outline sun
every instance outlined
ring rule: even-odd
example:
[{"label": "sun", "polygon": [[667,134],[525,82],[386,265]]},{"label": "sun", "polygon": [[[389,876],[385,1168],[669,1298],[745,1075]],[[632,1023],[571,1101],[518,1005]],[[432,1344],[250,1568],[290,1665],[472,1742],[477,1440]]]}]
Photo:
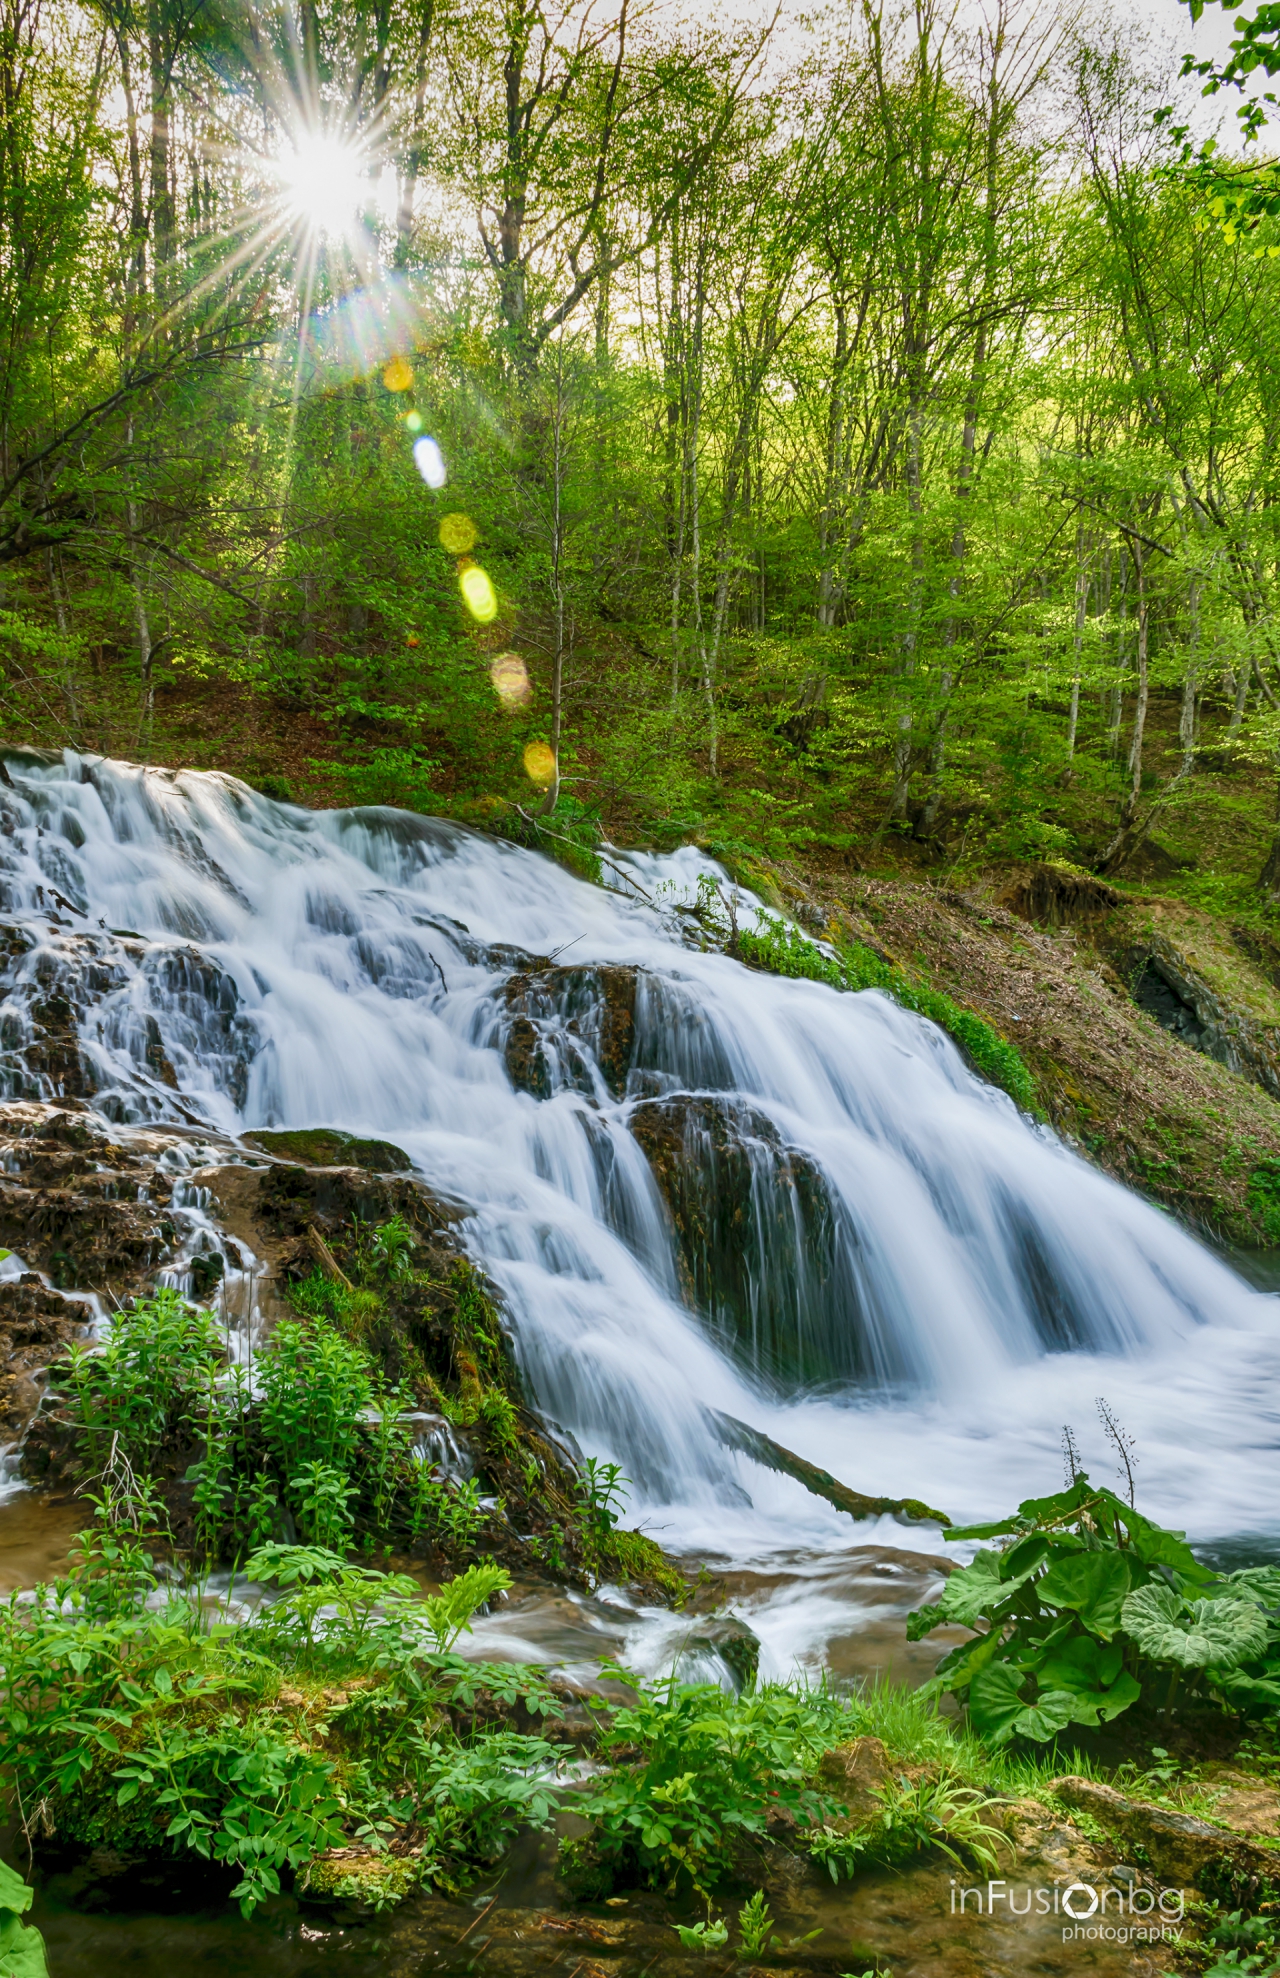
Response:
[{"label": "sun", "polygon": [[280,204],[285,215],[314,234],[332,237],[349,236],[359,225],[374,190],[369,178],[367,157],[361,148],[346,137],[325,132],[301,130],[293,134],[273,162],[273,171],[280,188]]}]

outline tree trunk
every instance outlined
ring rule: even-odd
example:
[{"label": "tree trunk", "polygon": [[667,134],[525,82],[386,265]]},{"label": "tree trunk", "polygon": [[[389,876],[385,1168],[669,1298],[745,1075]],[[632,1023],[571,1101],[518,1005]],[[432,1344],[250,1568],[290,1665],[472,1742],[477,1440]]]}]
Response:
[{"label": "tree trunk", "polygon": [[1088,564],[1085,557],[1085,536],[1082,521],[1077,527],[1076,550],[1077,565],[1073,633],[1073,669],[1066,750],[1067,766],[1064,781],[1070,783],[1074,775],[1074,758],[1077,742],[1084,628],[1086,623],[1089,579]]},{"label": "tree trunk", "polygon": [[1182,754],[1177,781],[1184,781],[1193,772],[1196,741],[1196,726],[1200,632],[1200,578],[1197,573],[1190,580],[1188,594],[1190,629],[1189,653],[1183,680],[1179,725],[1179,738]]},{"label": "tree trunk", "polygon": [[1117,870],[1137,847],[1144,835],[1149,818],[1139,826],[1138,813],[1141,795],[1144,741],[1149,689],[1148,653],[1148,601],[1145,579],[1144,545],[1135,537],[1130,540],[1137,599],[1137,633],[1136,654],[1137,688],[1133,728],[1128,759],[1129,789],[1121,807],[1117,831],[1098,864],[1099,873]]},{"label": "tree trunk", "polygon": [[150,137],[149,154],[150,212],[153,261],[153,282],[158,298],[165,284],[165,272],[175,253],[176,215],[171,180],[170,56],[164,29],[164,15],[159,0],[151,0],[148,9],[148,42],[150,97]]},{"label": "tree trunk", "polygon": [[1118,607],[1119,623],[1116,636],[1116,676],[1112,686],[1107,738],[1107,755],[1112,760],[1118,754],[1125,679],[1128,669],[1127,650],[1128,576],[1128,561],[1126,551],[1122,546],[1119,554],[1120,568],[1119,597]]},{"label": "tree trunk", "polygon": [[1276,826],[1269,852],[1258,879],[1258,886],[1273,901],[1280,900],[1280,776],[1278,776],[1275,815]]},{"label": "tree trunk", "polygon": [[[910,407],[906,467],[907,500],[913,520],[911,552],[911,575],[906,624],[900,646],[901,656],[894,669],[896,677],[903,682],[913,680],[917,666],[919,625],[923,607],[924,567],[925,554],[921,489],[921,408],[917,400]],[[905,819],[908,813],[913,737],[913,713],[909,702],[902,704],[901,696],[894,745],[894,781],[888,813],[890,820]]]}]

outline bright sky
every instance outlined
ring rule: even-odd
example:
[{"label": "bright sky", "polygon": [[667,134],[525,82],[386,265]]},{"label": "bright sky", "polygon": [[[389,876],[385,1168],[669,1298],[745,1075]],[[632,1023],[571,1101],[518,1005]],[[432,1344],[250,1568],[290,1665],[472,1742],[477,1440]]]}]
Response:
[{"label": "bright sky", "polygon": [[[1218,129],[1220,143],[1235,149],[1237,91],[1224,91],[1210,99],[1203,99],[1198,78],[1176,79],[1183,54],[1222,61],[1228,55],[1233,22],[1242,11],[1252,11],[1253,0],[1232,0],[1229,8],[1208,0],[1200,21],[1193,24],[1188,7],[1177,0],[1023,0],[1020,9],[1013,0],[1010,8],[1022,18],[1052,19],[1059,14],[1079,11],[1094,24],[1099,41],[1121,30],[1129,40],[1146,39],[1154,67],[1165,67],[1171,79],[1170,96],[1179,103],[1198,138]],[[772,16],[778,0],[656,0],[655,12],[660,16],[691,17],[722,27],[734,20],[764,23]],[[804,0],[783,0],[779,37],[783,55],[808,35],[795,18],[804,11]],[[975,25],[994,13],[997,0],[954,0],[959,23]],[[937,0],[939,16],[946,17],[948,0]],[[1265,76],[1256,83],[1259,92],[1268,86]],[[1280,113],[1274,112],[1276,130],[1280,134]],[[855,10],[859,0],[846,1]]]}]

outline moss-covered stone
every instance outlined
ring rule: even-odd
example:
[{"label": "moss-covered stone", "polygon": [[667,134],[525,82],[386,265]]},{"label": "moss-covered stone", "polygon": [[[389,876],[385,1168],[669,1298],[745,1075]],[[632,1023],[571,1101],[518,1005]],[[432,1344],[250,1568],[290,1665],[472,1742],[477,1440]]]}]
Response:
[{"label": "moss-covered stone", "polygon": [[839,1219],[821,1170],[808,1154],[785,1143],[776,1126],[758,1110],[735,1098],[714,1094],[676,1094],[635,1105],[628,1121],[661,1190],[679,1241],[681,1269],[687,1297],[736,1357],[753,1371],[792,1385],[835,1379],[859,1380],[888,1371],[871,1354],[864,1294],[855,1272],[856,1234]]},{"label": "moss-covered stone", "polygon": [[352,1166],[376,1173],[400,1173],[413,1168],[412,1159],[401,1149],[386,1140],[356,1137],[337,1129],[314,1128],[283,1130],[259,1130],[244,1136],[246,1144],[279,1158],[323,1167]]},{"label": "moss-covered stone", "polygon": [[298,1894],[313,1900],[339,1902],[381,1911],[399,1902],[423,1881],[424,1863],[417,1853],[375,1852],[358,1846],[332,1850],[309,1862],[298,1884]]},{"label": "moss-covered stone", "polygon": [[623,1097],[634,1054],[637,969],[600,964],[574,967],[552,967],[515,973],[508,978],[501,993],[504,1015],[501,1044],[509,1075],[516,1088],[545,1099],[560,1088],[577,1089],[590,1096],[595,1089],[590,1062],[593,1058],[608,1090],[614,1098]]}]

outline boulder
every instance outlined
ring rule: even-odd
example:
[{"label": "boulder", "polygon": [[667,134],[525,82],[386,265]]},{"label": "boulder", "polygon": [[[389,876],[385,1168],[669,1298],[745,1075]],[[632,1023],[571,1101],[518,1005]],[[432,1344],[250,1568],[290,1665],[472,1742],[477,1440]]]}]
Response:
[{"label": "boulder", "polygon": [[401,1173],[413,1167],[412,1159],[393,1143],[379,1139],[359,1138],[337,1129],[313,1128],[296,1130],[258,1130],[243,1136],[246,1144],[279,1159],[319,1167],[354,1167],[374,1173]]},{"label": "boulder", "polygon": [[746,1623],[733,1616],[712,1616],[700,1622],[682,1639],[677,1668],[683,1680],[706,1680],[701,1668],[712,1658],[728,1668],[736,1689],[740,1690],[755,1682],[758,1670],[761,1647],[759,1639]]},{"label": "boulder", "polygon": [[640,1101],[630,1110],[629,1127],[644,1153],[674,1224],[686,1297],[728,1349],[751,1371],[791,1388],[832,1381],[864,1383],[900,1374],[890,1328],[878,1325],[870,1287],[862,1270],[857,1229],[832,1197],[821,1169],[808,1153],[786,1143],[774,1123],[746,1101],[717,1093],[678,1093]]},{"label": "boulder", "polygon": [[1088,1814],[1110,1833],[1143,1850],[1155,1873],[1171,1884],[1201,1889],[1256,1884],[1259,1879],[1275,1881],[1278,1855],[1233,1831],[1188,1814],[1127,1797],[1111,1786],[1071,1774],[1050,1781],[1050,1787],[1058,1798]]},{"label": "boulder", "polygon": [[826,1752],[819,1767],[820,1782],[857,1813],[867,1813],[875,1807],[877,1795],[893,1782],[896,1772],[883,1741],[874,1736],[865,1736]]},{"label": "boulder", "polygon": [[567,1088],[594,1097],[596,1073],[611,1098],[622,1098],[635,1051],[636,968],[600,964],[567,967],[548,966],[509,975],[500,992],[501,1015],[498,1040],[513,1086],[540,1099]]}]

